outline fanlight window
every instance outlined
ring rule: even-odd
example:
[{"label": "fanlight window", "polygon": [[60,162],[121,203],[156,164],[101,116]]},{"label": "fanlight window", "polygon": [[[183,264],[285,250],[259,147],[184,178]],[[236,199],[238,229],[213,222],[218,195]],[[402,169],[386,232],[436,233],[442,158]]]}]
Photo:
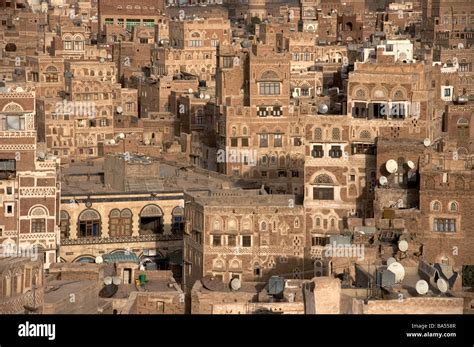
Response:
[{"label": "fanlight window", "polygon": [[260,80],[276,81],[280,80],[280,79],[277,73],[273,71],[265,71],[261,76]]},{"label": "fanlight window", "polygon": [[432,211],[436,212],[440,212],[441,210],[441,203],[438,201],[436,201],[432,203]]},{"label": "fanlight window", "polygon": [[329,175],[325,174],[322,174],[317,176],[314,182],[316,184],[332,184],[334,183],[332,179]]}]

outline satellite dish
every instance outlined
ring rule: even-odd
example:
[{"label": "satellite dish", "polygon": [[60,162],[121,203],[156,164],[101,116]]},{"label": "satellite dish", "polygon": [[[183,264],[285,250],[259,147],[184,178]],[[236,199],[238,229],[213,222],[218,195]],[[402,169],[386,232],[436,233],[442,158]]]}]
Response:
[{"label": "satellite dish", "polygon": [[100,255],[95,258],[95,263],[99,264],[103,263],[103,259],[102,256],[100,256]]},{"label": "satellite dish", "polygon": [[383,176],[382,175],[379,179],[379,181],[380,185],[384,186],[387,185],[388,181],[387,177]]},{"label": "satellite dish", "polygon": [[412,161],[408,161],[407,164],[410,169],[414,169],[415,167],[415,163]]},{"label": "satellite dish", "polygon": [[16,90],[16,92],[24,92],[24,89],[21,87],[17,87]]},{"label": "satellite dish", "polygon": [[440,277],[437,281],[437,286],[440,292],[442,293],[446,293],[448,290],[448,285],[447,281],[441,278]]},{"label": "satellite dish", "polygon": [[216,277],[209,275],[205,276],[201,279],[201,282],[204,288],[211,291],[219,291],[224,289],[224,283]]},{"label": "satellite dish", "polygon": [[397,172],[398,168],[398,165],[396,161],[392,159],[391,159],[387,161],[385,167],[386,165],[386,169],[389,173],[393,173]]},{"label": "satellite dish", "polygon": [[107,59],[112,59],[112,55],[110,54],[108,54],[107,57]]},{"label": "satellite dish", "polygon": [[123,111],[123,110],[122,106],[117,106],[116,111],[118,113],[122,113]]},{"label": "satellite dish", "polygon": [[406,252],[408,249],[408,244],[406,240],[402,240],[398,242],[398,249],[403,252]]},{"label": "satellite dish", "polygon": [[150,145],[150,140],[149,139],[145,139],[144,143],[146,144],[144,145]]},{"label": "satellite dish", "polygon": [[100,59],[101,64],[102,63],[106,62],[105,61],[105,60],[102,56]]},{"label": "satellite dish", "polygon": [[296,98],[298,95],[299,94],[295,91],[293,91],[292,96],[294,98]]},{"label": "satellite dish", "polygon": [[108,276],[104,278],[104,283],[105,285],[109,285],[113,283],[113,281],[112,277]]},{"label": "satellite dish", "polygon": [[416,287],[415,287],[418,294],[423,295],[424,295],[428,292],[429,288],[428,282],[424,280],[420,280],[416,282]]},{"label": "satellite dish", "polygon": [[201,98],[199,99],[204,99],[204,97],[205,97],[203,93],[200,93],[199,97]]},{"label": "satellite dish", "polygon": [[109,298],[113,296],[117,292],[118,288],[116,285],[112,284],[108,285],[107,285],[99,292],[99,296],[103,298]]},{"label": "satellite dish", "polygon": [[188,91],[189,93],[193,93],[193,89],[191,88],[189,88]]},{"label": "satellite dish", "polygon": [[121,278],[117,276],[114,276],[112,279],[112,281],[114,285],[118,285],[121,284]]},{"label": "satellite dish", "polygon": [[405,276],[405,270],[402,264],[401,264],[397,262],[394,262],[390,264],[387,269],[388,270],[395,274],[395,282],[398,283],[402,282]]},{"label": "satellite dish", "polygon": [[425,147],[429,147],[431,144],[431,140],[427,138],[425,138],[423,142],[423,143]]},{"label": "satellite dish", "polygon": [[113,145],[117,143],[116,142],[114,139],[111,139],[109,142],[109,144]]},{"label": "satellite dish", "polygon": [[393,257],[389,257],[387,260],[387,266],[390,266],[391,264],[396,262],[396,259]]},{"label": "satellite dish", "polygon": [[125,138],[125,134],[123,133],[121,133],[117,136],[121,139],[124,139]]},{"label": "satellite dish", "polygon": [[230,285],[232,289],[232,290],[236,291],[240,289],[241,287],[241,283],[240,279],[236,278],[235,278],[231,280]]},{"label": "satellite dish", "polygon": [[327,105],[325,104],[321,104],[318,109],[318,113],[322,114],[326,114],[327,113],[329,109]]},{"label": "satellite dish", "polygon": [[44,160],[46,157],[45,153],[41,151],[39,151],[38,154],[38,158],[42,160]]}]

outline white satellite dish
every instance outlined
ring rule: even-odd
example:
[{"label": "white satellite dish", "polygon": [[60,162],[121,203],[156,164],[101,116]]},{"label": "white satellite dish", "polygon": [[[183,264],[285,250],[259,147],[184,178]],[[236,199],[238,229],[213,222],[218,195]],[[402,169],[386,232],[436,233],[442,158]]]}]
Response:
[{"label": "white satellite dish", "polygon": [[145,139],[144,141],[145,145],[150,145],[150,140],[149,139]]},{"label": "white satellite dish", "polygon": [[379,181],[380,185],[384,186],[387,185],[388,181],[387,177],[383,176],[382,175],[379,179]]},{"label": "white satellite dish", "polygon": [[42,160],[44,160],[46,157],[45,153],[41,151],[39,151],[38,154],[38,158]]},{"label": "white satellite dish", "polygon": [[24,92],[24,89],[21,87],[17,87],[16,90],[16,92]]},{"label": "white satellite dish", "polygon": [[390,264],[387,269],[388,270],[395,274],[395,282],[397,283],[401,283],[403,280],[405,276],[405,270],[402,264],[401,264],[397,262],[394,262]]},{"label": "white satellite dish", "polygon": [[429,138],[425,138],[423,142],[423,143],[425,147],[429,147],[431,144],[431,140]]},{"label": "white satellite dish", "polygon": [[116,141],[113,139],[112,138],[109,142],[109,144],[114,145],[116,144]]},{"label": "white satellite dish", "polygon": [[125,138],[125,134],[123,133],[121,133],[117,136],[121,139],[124,139]]},{"label": "white satellite dish", "polygon": [[429,288],[429,287],[428,283],[424,280],[418,280],[415,287],[418,294],[423,295],[424,295],[428,292]]},{"label": "white satellite dish", "polygon": [[393,257],[389,257],[387,260],[387,266],[389,266],[393,263],[397,262],[395,258]]},{"label": "white satellite dish", "polygon": [[112,55],[110,54],[108,54],[107,57],[108,59],[112,59]]},{"label": "white satellite dish", "polygon": [[329,109],[327,105],[325,104],[321,104],[318,109],[318,113],[322,114],[326,114],[327,113]]},{"label": "white satellite dish", "polygon": [[236,278],[235,278],[231,280],[230,285],[232,289],[232,290],[236,291],[240,289],[241,287],[241,283],[240,279]]},{"label": "white satellite dish", "polygon": [[199,97],[200,99],[204,99],[205,95],[202,93],[200,93]]},{"label": "white satellite dish", "polygon": [[117,106],[116,111],[118,113],[122,113],[123,111],[123,110],[122,106]]},{"label": "white satellite dish", "polygon": [[118,285],[122,284],[121,283],[121,278],[117,276],[114,276],[112,279],[113,284]]},{"label": "white satellite dish", "polygon": [[108,276],[104,278],[104,283],[105,285],[109,285],[113,283],[113,281],[112,277]]},{"label": "white satellite dish", "polygon": [[398,165],[396,161],[392,159],[391,159],[387,161],[385,165],[386,166],[386,170],[390,173],[394,173],[397,172],[398,168]]},{"label": "white satellite dish", "polygon": [[398,247],[400,251],[405,252],[408,250],[408,242],[406,240],[402,240],[398,242]]},{"label": "white satellite dish", "polygon": [[193,93],[193,89],[191,88],[189,88],[188,91],[188,93]]},{"label": "white satellite dish", "polygon": [[105,60],[102,56],[100,59],[101,64],[102,63],[106,62],[105,61]]},{"label": "white satellite dish", "polygon": [[448,285],[447,281],[441,278],[437,280],[437,286],[440,292],[445,293],[448,291]]},{"label": "white satellite dish", "polygon": [[415,163],[412,161],[408,161],[407,164],[409,168],[413,170],[415,167]]},{"label": "white satellite dish", "polygon": [[98,255],[95,259],[95,263],[99,264],[103,263],[103,257],[99,255],[99,257]]}]

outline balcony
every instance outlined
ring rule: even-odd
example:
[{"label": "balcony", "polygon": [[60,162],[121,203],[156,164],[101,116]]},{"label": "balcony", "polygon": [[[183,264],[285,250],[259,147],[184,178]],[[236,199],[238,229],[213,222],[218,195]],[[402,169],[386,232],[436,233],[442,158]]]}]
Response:
[{"label": "balcony", "polygon": [[177,233],[168,235],[160,234],[154,234],[134,236],[110,237],[89,237],[74,239],[61,239],[61,246],[74,245],[97,244],[125,243],[134,242],[159,241],[168,241],[183,240],[183,235],[182,231]]}]

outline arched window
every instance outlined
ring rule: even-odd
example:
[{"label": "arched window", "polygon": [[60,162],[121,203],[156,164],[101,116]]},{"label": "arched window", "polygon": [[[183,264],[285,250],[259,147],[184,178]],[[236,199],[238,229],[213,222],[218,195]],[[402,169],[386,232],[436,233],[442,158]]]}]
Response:
[{"label": "arched window", "polygon": [[140,213],[139,231],[141,235],[159,234],[163,233],[163,214],[161,209],[159,206],[152,204],[154,205],[148,205],[144,207]]},{"label": "arched window", "polygon": [[316,217],[315,220],[315,226],[316,228],[320,228],[321,226],[321,219],[320,217]]},{"label": "arched window", "polygon": [[82,37],[78,35],[74,37],[74,50],[77,51],[84,50],[84,42]]},{"label": "arched window", "polygon": [[331,228],[335,228],[336,226],[336,220],[335,218],[331,218],[330,222],[330,226]]},{"label": "arched window", "polygon": [[73,50],[73,41],[71,36],[69,35],[65,35],[63,39],[64,50]]},{"label": "arched window", "polygon": [[341,138],[341,133],[339,128],[333,128],[332,131],[332,139],[335,140],[340,140]]},{"label": "arched window", "polygon": [[70,226],[70,217],[68,213],[66,211],[62,210],[60,212],[60,235],[61,239],[65,239],[69,238]]},{"label": "arched window", "polygon": [[267,231],[267,223],[264,221],[263,220],[260,224],[260,231]]},{"label": "arched window", "polygon": [[449,205],[449,211],[452,212],[458,212],[458,206],[457,202],[451,202]]},{"label": "arched window", "polygon": [[314,139],[315,141],[322,140],[322,129],[320,128],[316,128],[314,131]]},{"label": "arched window", "polygon": [[241,231],[251,231],[252,229],[252,224],[250,219],[248,218],[244,218],[241,223],[242,225],[241,229],[243,230]]},{"label": "arched window", "polygon": [[246,136],[247,134],[247,127],[243,127],[242,130],[242,135]]},{"label": "arched window", "polygon": [[232,136],[236,136],[237,134],[237,130],[235,126],[233,128],[232,126],[231,134]]},{"label": "arched window", "polygon": [[58,71],[55,66],[50,66],[46,68],[45,73],[45,82],[48,83],[52,83],[60,81],[59,80],[58,75]]},{"label": "arched window", "polygon": [[100,237],[101,231],[101,220],[100,215],[97,211],[90,209],[83,211],[79,216],[78,221],[79,219],[79,225],[78,236],[79,238],[92,237]]},{"label": "arched window", "polygon": [[229,218],[227,222],[227,230],[230,231],[237,231],[238,227],[237,226],[237,220],[236,222],[235,218]]},{"label": "arched window", "polygon": [[213,229],[211,230],[216,231],[221,231],[222,229],[222,225],[220,220],[216,219],[215,219],[212,224]]},{"label": "arched window", "polygon": [[184,229],[184,210],[183,208],[178,206],[173,209],[172,214],[172,231],[173,233],[182,232]]},{"label": "arched window", "polygon": [[333,184],[333,180],[332,179],[329,175],[325,174],[321,174],[317,176],[314,182],[314,184]]},{"label": "arched window", "polygon": [[132,213],[129,209],[125,209],[121,211],[117,209],[113,209],[110,213],[109,218],[109,236],[111,237],[132,236]]},{"label": "arched window", "polygon": [[42,206],[33,207],[29,214],[31,222],[31,232],[34,233],[42,233],[47,232],[47,222],[48,212],[46,208]]},{"label": "arched window", "polygon": [[433,212],[441,212],[441,203],[438,201],[434,201],[433,203],[432,201],[432,205],[431,208]]}]

